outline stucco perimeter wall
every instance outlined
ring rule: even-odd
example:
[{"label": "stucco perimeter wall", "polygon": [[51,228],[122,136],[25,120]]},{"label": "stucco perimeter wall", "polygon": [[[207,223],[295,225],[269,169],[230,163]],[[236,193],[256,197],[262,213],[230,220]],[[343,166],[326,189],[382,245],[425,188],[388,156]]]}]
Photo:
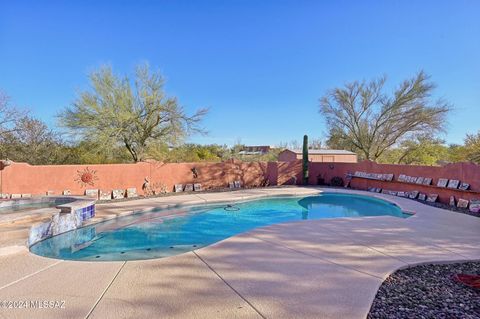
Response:
[{"label": "stucco perimeter wall", "polygon": [[[219,163],[175,163],[145,162],[133,164],[72,165],[55,165],[35,166],[24,163],[15,163],[2,169],[0,193],[5,194],[22,194],[45,195],[48,190],[53,195],[59,195],[65,190],[70,190],[72,195],[83,195],[86,189],[99,189],[103,190],[124,189],[134,187],[142,195],[142,186],[146,177],[150,179],[150,184],[155,188],[160,188],[162,184],[171,192],[175,184],[200,183],[204,189],[226,188],[229,182],[239,180],[247,187],[259,186],[266,180],[272,185],[292,184],[296,179],[291,176],[297,176],[297,182],[301,183],[301,162],[278,163],[274,162],[252,162],[228,161]],[[89,173],[92,178],[90,185],[82,182],[81,176],[85,173]],[[198,177],[194,178],[192,171],[193,167],[198,171]]]},{"label": "stucco perimeter wall", "polygon": [[470,200],[480,198],[480,166],[472,163],[456,163],[443,166],[427,166],[407,165],[379,164],[369,161],[364,161],[357,163],[310,163],[309,168],[310,176],[309,183],[313,185],[317,184],[317,179],[320,174],[323,177],[326,183],[330,183],[331,178],[335,176],[341,177],[345,180],[346,174],[358,171],[362,171],[370,173],[385,173],[394,174],[394,181],[397,181],[398,176],[401,174],[418,177],[429,177],[433,179],[432,185],[437,185],[438,178],[456,179],[470,184],[470,190],[473,192],[465,192],[457,190],[396,182],[388,182],[356,178],[352,179],[351,184],[351,188],[361,189],[365,190],[369,187],[378,187],[384,189],[396,191],[417,191],[428,194],[438,194],[441,202],[447,203],[452,195],[457,199],[462,198]]}]

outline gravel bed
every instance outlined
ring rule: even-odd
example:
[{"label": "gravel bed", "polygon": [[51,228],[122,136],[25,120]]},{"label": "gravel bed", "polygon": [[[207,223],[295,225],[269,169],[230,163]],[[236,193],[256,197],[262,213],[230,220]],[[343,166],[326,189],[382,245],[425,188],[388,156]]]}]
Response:
[{"label": "gravel bed", "polygon": [[468,262],[466,263],[444,264],[428,264],[400,270],[389,276],[380,287],[374,300],[367,318],[371,319],[386,318],[390,319],[405,318],[433,318],[438,319],[449,318],[480,318],[480,290],[471,288],[457,282],[452,278],[454,274],[460,273],[480,275],[480,262]]}]

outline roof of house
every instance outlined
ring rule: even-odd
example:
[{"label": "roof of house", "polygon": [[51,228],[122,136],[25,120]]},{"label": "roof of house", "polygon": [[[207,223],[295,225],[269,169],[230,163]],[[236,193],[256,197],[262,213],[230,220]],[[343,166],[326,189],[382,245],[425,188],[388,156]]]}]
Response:
[{"label": "roof of house", "polygon": [[[356,155],[356,153],[350,151],[344,150],[323,149],[319,150],[320,149],[309,149],[308,152],[311,156],[312,154],[323,155]],[[303,154],[303,150],[293,149],[285,149],[292,152],[293,152],[297,154]]]},{"label": "roof of house", "polygon": [[258,151],[246,151],[244,150],[237,153],[240,155],[258,155],[263,154],[266,152]]},{"label": "roof of house", "polygon": [[269,152],[271,147],[269,146],[262,145],[258,146],[244,146],[240,152],[237,154],[244,155],[251,155],[264,154]]},{"label": "roof of house", "polygon": [[264,150],[268,151],[271,147],[272,146],[264,145],[252,145],[254,146],[245,145],[242,150]]}]

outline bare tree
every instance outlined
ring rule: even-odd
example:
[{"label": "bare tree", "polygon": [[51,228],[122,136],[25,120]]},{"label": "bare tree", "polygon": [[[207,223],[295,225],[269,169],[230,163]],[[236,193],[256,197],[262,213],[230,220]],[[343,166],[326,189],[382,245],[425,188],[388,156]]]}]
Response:
[{"label": "bare tree", "polygon": [[291,149],[295,149],[297,150],[301,149],[301,145],[299,141],[297,140],[291,140],[289,144],[289,146]]},{"label": "bare tree", "polygon": [[314,138],[310,140],[309,141],[309,148],[312,149],[321,149],[323,145],[323,143],[321,139],[319,138]]},{"label": "bare tree", "polygon": [[21,118],[25,115],[25,112],[19,110],[11,105],[9,97],[5,93],[0,90],[0,138],[6,134],[15,130],[16,130],[15,123]]},{"label": "bare tree", "polygon": [[59,134],[48,128],[45,123],[37,119],[27,116],[25,116],[16,121],[15,126],[8,132],[2,135],[2,149],[5,155],[17,162],[27,162],[34,165],[53,164],[63,163],[68,156],[67,147],[61,138]]},{"label": "bare tree", "polygon": [[329,130],[328,143],[330,147],[344,148],[357,152],[365,159],[375,160],[383,154],[386,150],[400,142],[417,134],[433,134],[444,129],[446,115],[451,108],[450,104],[443,100],[432,101],[431,94],[435,87],[433,83],[429,81],[429,77],[422,71],[413,78],[405,81],[394,91],[393,96],[387,96],[383,91],[386,78],[384,77],[368,82],[355,82],[346,84],[345,87],[333,89],[320,99],[320,113],[325,116]]},{"label": "bare tree", "polygon": [[[297,140],[292,140],[289,142],[282,142],[278,143],[277,148],[282,149],[291,149],[300,150],[302,147],[301,143]],[[309,149],[321,149],[324,143],[323,143],[321,138],[314,138],[310,140],[308,145]]]}]

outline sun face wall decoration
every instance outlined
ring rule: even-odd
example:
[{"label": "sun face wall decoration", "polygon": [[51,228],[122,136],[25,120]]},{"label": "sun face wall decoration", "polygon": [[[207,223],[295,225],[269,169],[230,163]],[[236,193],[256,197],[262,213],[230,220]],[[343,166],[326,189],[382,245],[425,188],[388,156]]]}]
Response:
[{"label": "sun face wall decoration", "polygon": [[78,170],[76,176],[74,180],[83,187],[90,186],[94,186],[96,181],[99,179],[96,175],[96,171],[91,169],[87,167],[83,170]]}]

